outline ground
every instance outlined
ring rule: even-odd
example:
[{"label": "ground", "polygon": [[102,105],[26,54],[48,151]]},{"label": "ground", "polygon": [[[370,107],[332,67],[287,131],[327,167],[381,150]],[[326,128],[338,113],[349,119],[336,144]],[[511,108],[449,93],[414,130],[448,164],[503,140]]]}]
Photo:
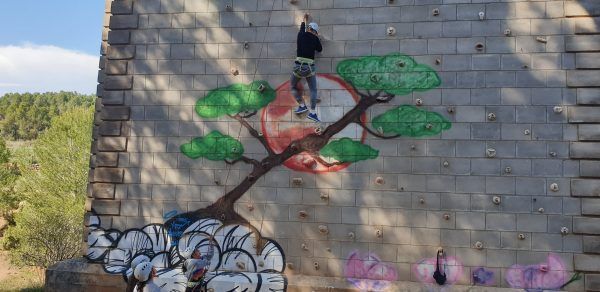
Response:
[{"label": "ground", "polygon": [[11,265],[6,251],[0,251],[0,291],[43,291],[43,284],[39,273],[30,268],[19,268]]}]

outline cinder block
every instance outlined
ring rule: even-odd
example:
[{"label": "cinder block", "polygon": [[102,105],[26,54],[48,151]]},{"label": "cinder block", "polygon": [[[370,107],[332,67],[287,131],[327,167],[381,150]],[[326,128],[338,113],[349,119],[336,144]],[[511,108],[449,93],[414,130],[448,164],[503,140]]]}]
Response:
[{"label": "cinder block", "polygon": [[575,71],[571,70],[567,72],[567,85],[571,87],[592,87],[597,86],[600,82],[600,71],[596,70],[581,70]]},{"label": "cinder block", "polygon": [[101,215],[119,215],[120,211],[120,201],[104,200],[93,200],[92,203],[92,208],[95,212],[96,214]]},{"label": "cinder block", "polygon": [[107,55],[109,60],[110,59],[115,60],[132,59],[135,57],[136,49],[136,47],[131,45],[127,45],[125,46],[110,46],[109,45]]},{"label": "cinder block", "polygon": [[133,76],[107,76],[104,81],[103,85],[105,90],[127,90],[132,89],[133,85]]},{"label": "cinder block", "polygon": [[582,177],[600,177],[600,161],[593,161],[583,160],[581,161],[580,162],[580,172]]},{"label": "cinder block", "polygon": [[130,40],[130,31],[128,30],[113,30],[108,33],[108,40],[109,44],[114,45],[120,45],[129,44]]},{"label": "cinder block", "polygon": [[486,229],[488,230],[509,231],[516,230],[517,224],[516,216],[513,214],[501,214],[487,213],[486,216]]},{"label": "cinder block", "polygon": [[587,253],[594,253],[596,254],[600,253],[600,237],[596,236],[583,236],[583,251]]},{"label": "cinder block", "polygon": [[578,137],[580,141],[600,141],[600,125],[594,124],[581,124],[579,125],[578,126]]},{"label": "cinder block", "polygon": [[123,14],[131,14],[133,11],[133,0],[115,0],[117,1],[112,1],[110,13],[114,15]]},{"label": "cinder block", "polygon": [[583,35],[579,36],[565,36],[565,47],[567,52],[592,52],[600,50],[600,35]]},{"label": "cinder block", "polygon": [[600,218],[584,217],[574,217],[573,220],[574,229],[573,232],[579,234],[587,234],[596,235],[600,234]]},{"label": "cinder block", "polygon": [[124,151],[126,150],[127,138],[123,137],[102,137],[98,139],[98,151],[104,151],[111,152],[120,151]]},{"label": "cinder block", "polygon": [[96,183],[92,184],[92,194],[93,198],[100,199],[114,199],[115,197],[115,186],[114,184],[104,183]]},{"label": "cinder block", "polygon": [[572,142],[570,146],[570,157],[576,159],[600,159],[600,143],[594,142]]},{"label": "cinder block", "polygon": [[594,198],[592,199],[588,198],[584,198],[586,199],[582,199],[582,215],[592,215],[592,216],[596,215],[600,215],[600,199]]},{"label": "cinder block", "polygon": [[111,168],[96,168],[94,171],[94,181],[97,182],[118,183],[122,183],[123,181],[123,169]]},{"label": "cinder block", "polygon": [[574,269],[578,271],[589,272],[600,272],[600,255],[580,254],[575,254],[574,257]]},{"label": "cinder block", "polygon": [[574,197],[600,197],[600,180],[586,179],[571,179],[571,195]]},{"label": "cinder block", "polygon": [[134,14],[130,15],[112,15],[110,18],[110,26],[109,24],[110,29],[134,29],[138,27],[138,16]]},{"label": "cinder block", "polygon": [[588,291],[600,291],[600,275],[594,274],[586,274],[585,277],[585,289]]},{"label": "cinder block", "polygon": [[600,16],[600,3],[594,0],[581,0],[576,2],[565,2],[565,15],[570,17],[579,16]]},{"label": "cinder block", "polygon": [[108,107],[104,107],[101,113],[100,114],[100,118],[104,121],[112,121],[125,120],[129,120],[130,112],[130,107],[115,106],[112,106]]},{"label": "cinder block", "polygon": [[577,104],[594,105],[599,105],[600,103],[600,89],[592,88],[578,88],[577,91]]},{"label": "cinder block", "polygon": [[103,136],[120,136],[121,132],[121,122],[117,122],[103,121],[99,127],[99,134]]},{"label": "cinder block", "polygon": [[111,167],[116,167],[118,164],[118,153],[112,152],[100,152],[95,155],[96,161],[96,165],[102,167],[100,166]]},{"label": "cinder block", "polygon": [[547,215],[519,214],[517,214],[517,231],[536,232],[547,232]]}]

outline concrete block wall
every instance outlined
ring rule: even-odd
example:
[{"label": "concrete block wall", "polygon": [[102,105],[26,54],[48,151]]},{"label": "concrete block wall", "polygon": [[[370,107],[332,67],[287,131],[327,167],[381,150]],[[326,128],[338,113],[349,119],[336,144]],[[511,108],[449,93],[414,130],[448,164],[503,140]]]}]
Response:
[{"label": "concrete block wall", "polygon": [[[356,163],[341,171],[318,174],[301,172],[282,166],[269,171],[237,204],[237,211],[265,236],[276,240],[286,253],[287,273],[343,278],[346,261],[352,252],[373,253],[397,272],[399,281],[420,281],[411,268],[424,259],[435,257],[439,246],[464,265],[456,284],[473,284],[472,273],[482,267],[492,272],[495,286],[510,287],[506,272],[512,265],[532,265],[544,262],[549,254],[557,255],[570,275],[577,270],[587,274],[564,289],[600,291],[599,203],[600,149],[600,96],[598,67],[600,2],[592,0],[542,1],[408,0],[248,0],[107,0],[107,15],[101,61],[88,209],[101,217],[104,227],[122,230],[163,222],[170,212],[185,213],[206,207],[238,184],[249,173],[249,166],[186,158],[179,150],[180,145],[216,129],[241,140],[249,158],[265,157],[265,150],[235,119],[201,119],[194,111],[195,102],[214,88],[265,79],[275,88],[289,79],[299,21],[306,11],[319,23],[324,50],[316,59],[319,73],[336,75],[336,64],[345,59],[400,52],[438,71],[442,85],[432,90],[396,97],[390,104],[372,107],[366,115],[372,117],[396,106],[423,101],[423,108],[442,114],[453,123],[451,129],[431,138],[382,140],[369,135],[364,142],[381,151],[376,159]],[[319,110],[325,121],[352,108],[355,103],[340,98],[340,88],[322,88]],[[258,129],[261,122],[259,114],[248,121]],[[305,123],[292,116],[280,123]],[[328,226],[329,234],[319,233],[319,225]],[[389,27],[397,29],[395,35],[386,34]],[[351,129],[349,135],[359,135],[359,129]],[[383,178],[386,183],[376,184],[376,178]],[[301,186],[293,182],[302,177]]]}]

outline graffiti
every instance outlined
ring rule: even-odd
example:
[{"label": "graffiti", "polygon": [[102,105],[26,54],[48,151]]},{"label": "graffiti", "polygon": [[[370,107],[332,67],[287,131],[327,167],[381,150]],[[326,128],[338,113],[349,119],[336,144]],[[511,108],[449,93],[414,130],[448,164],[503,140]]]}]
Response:
[{"label": "graffiti", "polygon": [[514,265],[509,268],[506,273],[506,281],[510,287],[515,288],[526,289],[530,291],[548,289],[553,290],[557,290],[579,279],[580,275],[576,274],[567,281],[567,275],[569,274],[565,265],[558,255],[550,253],[547,258],[546,262],[532,265]]},{"label": "graffiti", "polygon": [[[190,224],[182,231],[177,244],[173,244],[168,232],[163,224],[151,224],[139,229],[130,229],[122,232],[114,229],[105,230],[100,225],[100,218],[92,215],[89,222],[88,247],[87,258],[93,262],[101,263],[106,272],[112,274],[121,274],[126,278],[132,259],[141,256],[148,257],[157,270],[158,277],[154,282],[164,291],[185,291],[187,281],[181,269],[184,259],[179,253],[189,247],[198,248],[202,254],[207,253],[210,247],[214,248],[214,253],[206,280],[206,287],[215,289],[212,291],[232,291],[236,289],[251,291],[286,291],[287,281],[283,274],[285,267],[285,257],[282,249],[276,241],[261,237],[251,228],[241,225],[225,225],[216,219],[202,219]],[[224,285],[235,285],[224,290]]]},{"label": "graffiti", "polygon": [[166,220],[177,215],[178,211],[177,210],[173,210],[168,212],[163,215],[163,219]]},{"label": "graffiti", "polygon": [[344,275],[350,283],[352,283],[359,291],[383,291],[390,287],[391,282],[397,280],[398,276],[396,268],[392,265],[383,263],[375,253],[368,253],[365,255],[361,255],[358,251],[354,251],[349,256],[344,268]]},{"label": "graffiti", "polygon": [[494,272],[486,269],[482,267],[480,267],[472,271],[473,282],[474,284],[479,285],[487,286],[491,286],[495,285],[494,274]]},{"label": "graffiti", "polygon": [[[436,270],[437,257],[429,258],[423,259],[412,265],[412,269],[414,277],[416,280],[423,283],[432,284],[436,282],[433,276]],[[443,270],[446,276],[446,284],[456,284],[463,275],[463,265],[461,261],[457,258],[453,256],[447,256],[449,257],[440,258],[440,266]]]},{"label": "graffiti", "polygon": [[[307,127],[293,125],[288,128],[275,122],[277,116],[287,116],[295,103],[287,83],[274,90],[267,81],[255,81],[248,84],[235,84],[213,90],[197,101],[195,111],[201,118],[215,118],[228,117],[237,121],[251,136],[259,141],[266,151],[267,156],[259,160],[244,155],[244,147],[238,138],[225,135],[217,131],[210,132],[206,136],[194,138],[180,147],[182,153],[192,159],[204,158],[215,161],[223,161],[228,164],[245,163],[252,167],[250,173],[235,187],[207,208],[175,216],[165,223],[171,231],[179,223],[177,218],[186,218],[192,222],[202,218],[219,218],[226,223],[248,223],[234,209],[234,204],[263,176],[277,166],[284,165],[293,169],[311,172],[338,171],[353,163],[378,157],[378,151],[365,143],[365,132],[382,139],[390,139],[402,136],[416,137],[436,135],[451,128],[450,122],[440,115],[410,106],[397,106],[374,118],[370,124],[366,120],[366,112],[372,105],[389,103],[397,95],[405,95],[417,91],[425,91],[441,85],[441,80],[433,69],[423,64],[419,64],[410,57],[399,54],[391,54],[384,56],[373,56],[344,60],[337,65],[337,73],[341,78],[323,75],[317,77],[327,80],[333,87],[349,94],[341,94],[352,101],[352,109],[340,112],[339,117],[324,129],[316,130],[314,125]],[[262,131],[258,131],[247,119],[257,114],[259,109],[263,109],[261,117]],[[346,127],[352,126],[361,130],[359,136],[347,137]],[[274,131],[273,125],[279,128]]]}]

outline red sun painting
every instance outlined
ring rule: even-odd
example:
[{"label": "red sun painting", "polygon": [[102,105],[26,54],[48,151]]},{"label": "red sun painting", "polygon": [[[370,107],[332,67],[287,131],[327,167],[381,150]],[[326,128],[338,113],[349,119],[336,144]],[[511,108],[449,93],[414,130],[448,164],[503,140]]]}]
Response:
[{"label": "red sun painting", "polygon": [[[309,121],[303,116],[296,116],[293,112],[298,105],[290,90],[290,82],[288,81],[279,86],[276,90],[277,94],[276,99],[263,109],[261,116],[261,123],[262,131],[269,145],[276,153],[280,153],[293,141],[315,132],[316,124]],[[317,74],[317,80],[319,92],[322,102],[318,105],[319,115],[322,121],[323,129],[329,124],[339,120],[346,112],[354,107],[360,98],[348,84],[338,77],[326,74]],[[326,161],[330,163],[337,162],[315,154],[304,152],[289,158],[284,164],[288,168],[299,171],[315,173],[326,172],[335,172],[347,168],[351,163],[328,166],[321,162]],[[333,140],[345,137],[364,142],[367,132],[357,124],[351,124],[342,131],[334,136]],[[304,92],[302,85],[299,86],[308,104],[308,91]],[[365,121],[365,114],[360,118]]]}]

